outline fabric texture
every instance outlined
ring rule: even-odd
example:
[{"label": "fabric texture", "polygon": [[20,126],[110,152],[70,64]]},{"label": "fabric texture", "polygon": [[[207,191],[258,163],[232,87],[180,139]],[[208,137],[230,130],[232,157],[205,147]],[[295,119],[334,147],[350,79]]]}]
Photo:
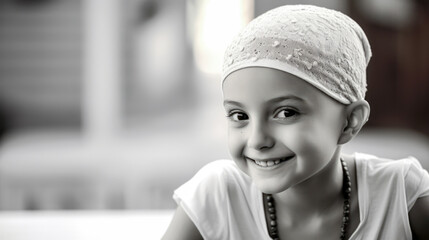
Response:
[{"label": "fabric texture", "polygon": [[[198,228],[204,239],[209,240],[238,240],[247,239],[270,240],[267,232],[263,208],[262,194],[256,187],[248,176],[241,172],[232,160],[218,160],[205,166],[190,180],[175,191],[173,197],[178,205],[182,206],[185,211]],[[360,223],[350,239],[355,240],[385,239],[394,240],[412,239],[408,216],[409,211],[419,197],[429,196],[429,173],[423,169],[417,160],[411,157],[394,161],[380,158],[370,155],[355,153],[357,173]]]},{"label": "fabric texture", "polygon": [[252,20],[232,41],[225,51],[223,66],[222,83],[229,74],[240,69],[248,67],[267,67],[284,71],[299,77],[316,87],[341,103],[348,104],[365,98],[366,88],[366,68],[371,56],[371,49],[366,35],[357,23],[347,16],[337,11],[309,5],[286,5],[269,11]]}]

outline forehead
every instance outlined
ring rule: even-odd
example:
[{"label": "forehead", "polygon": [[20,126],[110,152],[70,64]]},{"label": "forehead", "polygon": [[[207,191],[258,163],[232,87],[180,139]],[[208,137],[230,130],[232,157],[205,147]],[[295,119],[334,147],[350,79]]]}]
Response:
[{"label": "forehead", "polygon": [[274,69],[263,67],[251,67],[247,68],[241,69],[230,74],[225,80],[222,87],[224,99],[226,101],[238,101],[247,102],[259,100],[260,101],[269,101],[270,99],[287,96],[295,96],[309,102],[316,101],[320,101],[321,98],[331,98],[305,81],[289,73]]}]

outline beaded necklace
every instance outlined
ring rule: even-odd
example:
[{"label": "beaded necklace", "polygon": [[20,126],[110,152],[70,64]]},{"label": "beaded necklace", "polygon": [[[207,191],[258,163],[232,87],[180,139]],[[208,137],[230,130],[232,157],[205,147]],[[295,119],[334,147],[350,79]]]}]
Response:
[{"label": "beaded necklace", "polygon": [[[350,176],[346,162],[340,158],[343,171],[343,184],[342,189],[344,198],[343,209],[343,213],[340,236],[340,239],[343,240],[345,239],[347,227],[350,219],[350,208],[351,186],[351,180]],[[273,240],[280,240],[278,233],[276,211],[274,203],[274,199],[271,194],[267,194],[263,193],[263,199],[265,211],[266,220],[268,229],[268,233]]]}]

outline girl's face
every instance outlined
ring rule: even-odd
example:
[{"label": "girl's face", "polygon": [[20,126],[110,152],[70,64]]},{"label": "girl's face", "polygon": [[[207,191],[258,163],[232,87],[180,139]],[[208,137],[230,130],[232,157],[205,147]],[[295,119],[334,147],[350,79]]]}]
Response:
[{"label": "girl's face", "polygon": [[223,84],[224,104],[228,119],[228,140],[230,154],[240,169],[250,176],[261,191],[267,193],[276,193],[281,192],[302,182],[318,173],[332,160],[337,149],[340,135],[345,125],[345,106],[329,97],[311,85],[297,77],[288,73],[268,68],[253,67],[239,70],[229,75]]}]

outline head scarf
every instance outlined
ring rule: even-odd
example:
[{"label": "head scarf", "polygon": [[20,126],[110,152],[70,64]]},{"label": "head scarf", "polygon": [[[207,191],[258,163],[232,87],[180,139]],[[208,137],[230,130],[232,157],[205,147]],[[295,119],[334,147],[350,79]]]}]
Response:
[{"label": "head scarf", "polygon": [[349,104],[365,97],[366,89],[366,68],[371,57],[371,50],[367,37],[359,25],[349,17],[339,11],[308,5],[286,5],[266,12],[253,20],[236,36],[227,48],[224,56],[222,82],[233,72],[248,67],[267,67],[287,72],[296,76],[311,84],[331,97],[344,104]]}]

